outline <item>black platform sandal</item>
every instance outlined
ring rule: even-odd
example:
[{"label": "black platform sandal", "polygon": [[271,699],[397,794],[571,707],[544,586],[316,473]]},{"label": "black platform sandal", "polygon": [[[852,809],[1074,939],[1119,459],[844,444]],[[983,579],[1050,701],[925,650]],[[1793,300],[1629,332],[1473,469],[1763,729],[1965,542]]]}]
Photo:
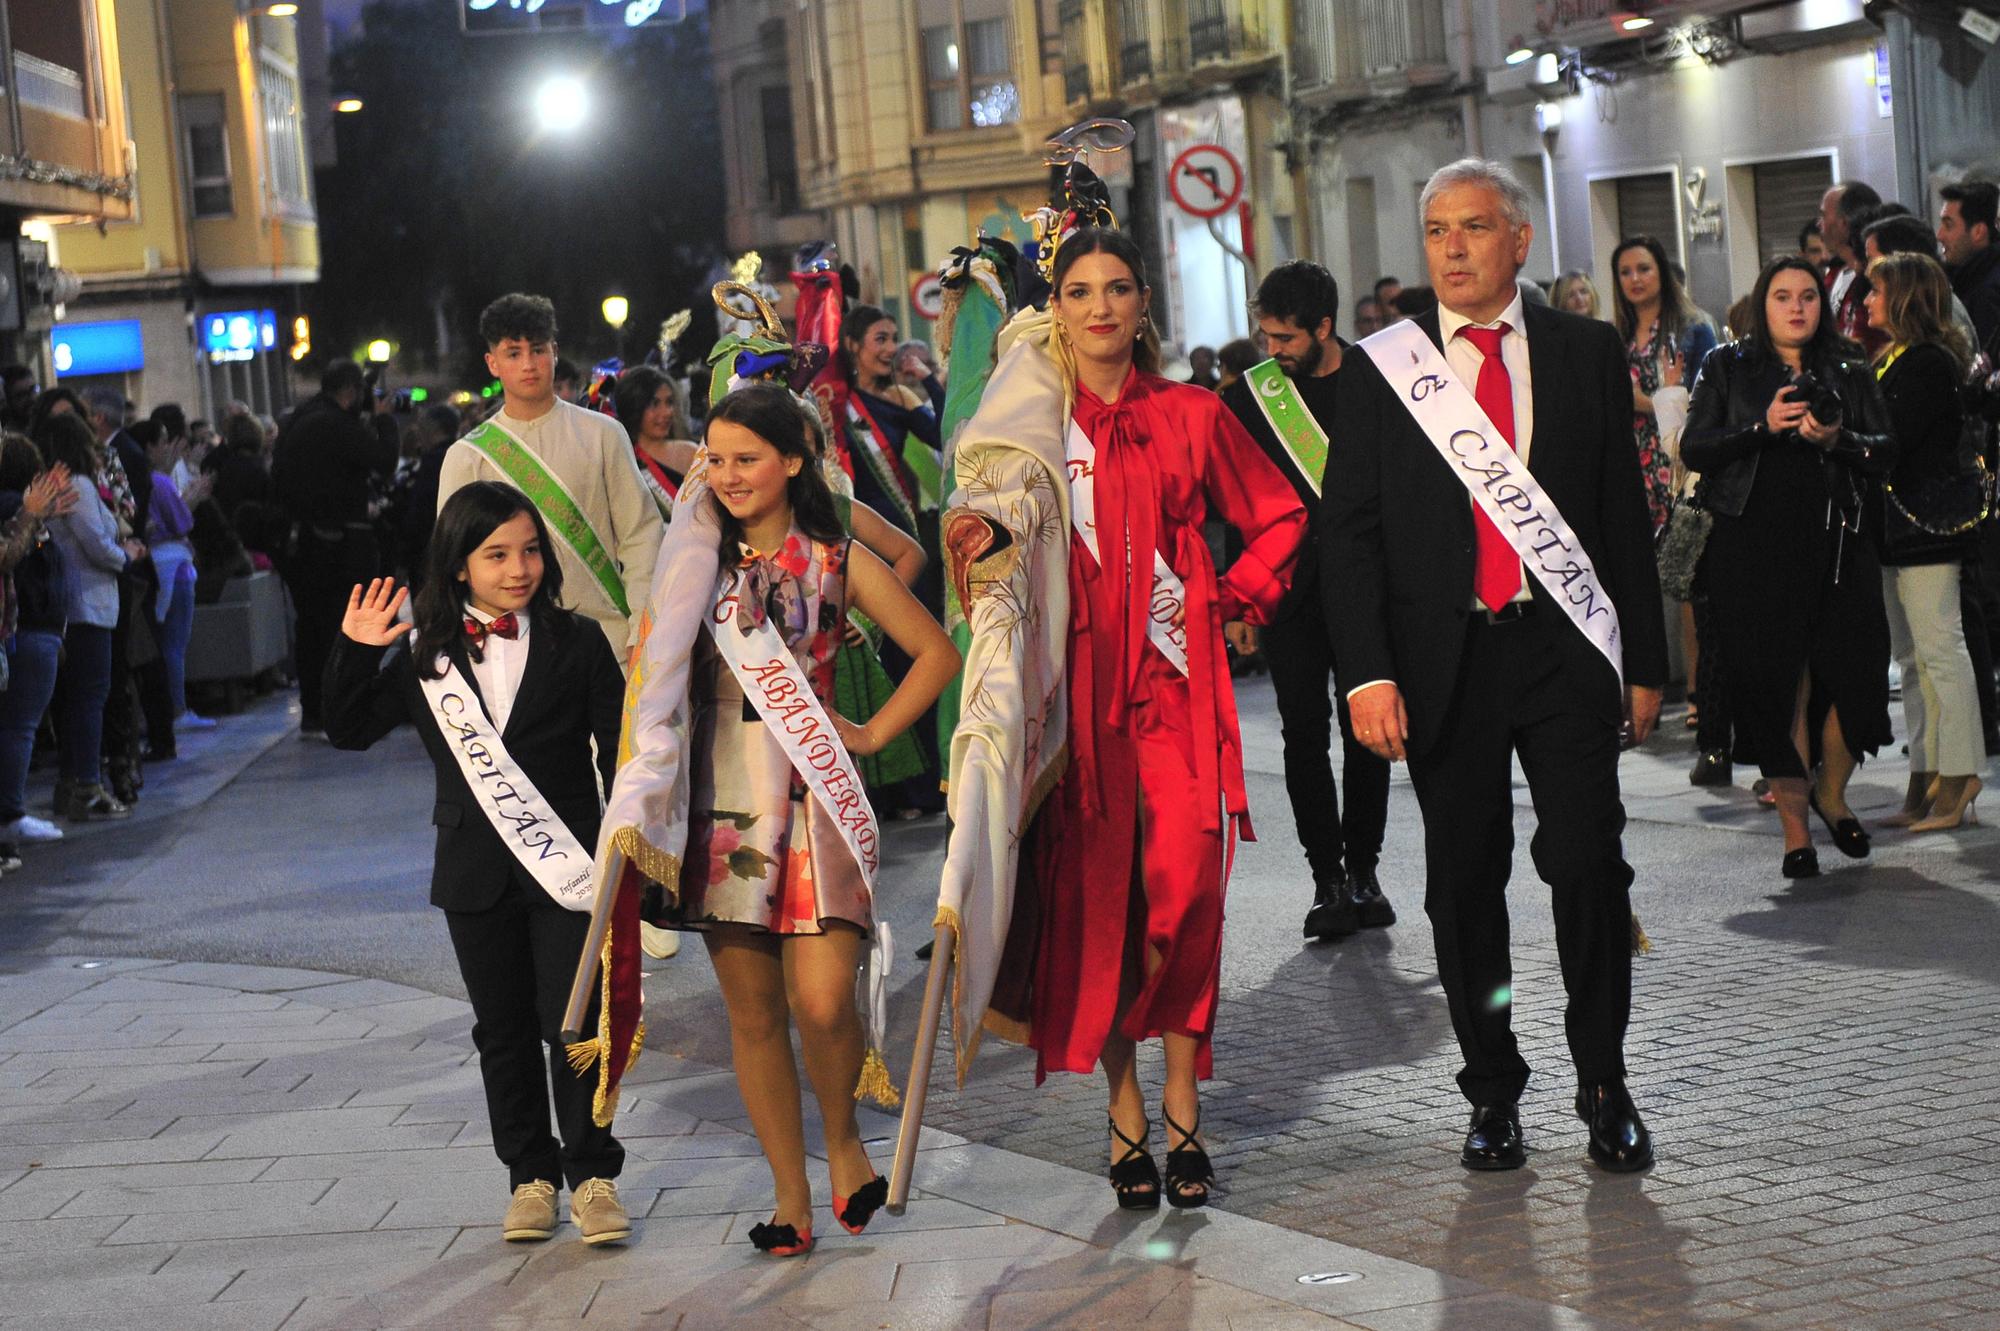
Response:
[{"label": "black platform sandal", "polygon": [[1111,1132],[1126,1149],[1110,1166],[1108,1177],[1121,1209],[1152,1211],[1159,1207],[1161,1179],[1157,1167],[1146,1146],[1150,1133],[1150,1121],[1146,1123],[1138,1140],[1126,1137],[1113,1119],[1108,1119]]},{"label": "black platform sandal", "polygon": [[1163,1116],[1170,1133],[1178,1133],[1181,1139],[1180,1144],[1171,1146],[1166,1157],[1165,1180],[1169,1204],[1178,1209],[1191,1209],[1205,1206],[1209,1200],[1210,1187],[1215,1181],[1213,1166],[1204,1148],[1194,1141],[1200,1122],[1199,1110],[1193,1128],[1182,1128],[1163,1107]]}]

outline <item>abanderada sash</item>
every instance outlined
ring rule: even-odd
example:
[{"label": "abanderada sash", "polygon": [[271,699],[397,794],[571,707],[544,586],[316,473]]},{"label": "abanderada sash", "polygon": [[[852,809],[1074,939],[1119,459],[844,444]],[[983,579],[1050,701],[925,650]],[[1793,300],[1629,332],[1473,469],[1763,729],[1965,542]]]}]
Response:
[{"label": "abanderada sash", "polygon": [[566,486],[518,437],[501,425],[494,417],[464,437],[463,441],[478,450],[534,502],[551,531],[573,549],[621,615],[629,617],[630,612],[621,573],[608,548]]},{"label": "abanderada sash", "polygon": [[[1152,586],[1149,590],[1148,638],[1183,678],[1188,676],[1185,585],[1156,548]],[[1072,418],[1067,431],[1066,448],[1073,526],[1092,556],[1104,567],[1096,530],[1094,499],[1095,444]]]},{"label": "abanderada sash", "polygon": [[1322,494],[1322,479],[1328,455],[1329,437],[1306,407],[1293,382],[1274,358],[1253,367],[1245,374],[1258,407],[1292,463],[1316,496]]},{"label": "abanderada sash", "polygon": [[518,862],[557,904],[572,911],[589,912],[594,906],[593,859],[510,755],[472,687],[449,657],[440,657],[441,678],[418,680],[427,704],[481,810]]},{"label": "abanderada sash", "polygon": [[1580,541],[1549,497],[1421,328],[1408,320],[1382,330],[1360,343],[1457,479],[1567,616],[1611,665],[1622,689],[1622,648],[1617,610]]},{"label": "abanderada sash", "polygon": [[[768,618],[746,634],[738,624],[738,580],[726,569],[718,580],[714,606],[706,622],[720,654],[795,769],[830,816],[860,868],[872,895],[879,862],[879,830],[854,761],[794,656]],[[817,587],[817,571],[807,585]],[[811,613],[817,618],[817,595]]]}]

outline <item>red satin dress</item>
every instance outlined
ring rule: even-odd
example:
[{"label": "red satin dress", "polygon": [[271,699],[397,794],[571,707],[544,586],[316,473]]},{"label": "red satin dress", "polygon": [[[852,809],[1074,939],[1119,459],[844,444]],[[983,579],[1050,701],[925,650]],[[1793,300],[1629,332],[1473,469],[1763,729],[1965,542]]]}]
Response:
[{"label": "red satin dress", "polygon": [[[1263,623],[1284,594],[1308,518],[1293,488],[1213,392],[1133,370],[1114,405],[1079,387],[1074,419],[1095,445],[1096,528],[1103,568],[1071,529],[1068,665],[1070,764],[1036,820],[1033,850],[1040,919],[1030,1011],[1038,1081],[1051,1069],[1088,1073],[1119,1018],[1121,987],[1138,989],[1117,1029],[1134,1041],[1173,1032],[1200,1040],[1198,1076],[1209,1077],[1220,960],[1225,860],[1236,831],[1251,840],[1234,698],[1220,629],[1231,620]],[[1186,585],[1189,673],[1184,678],[1146,637],[1147,612],[1157,549]],[[1210,511],[1242,533],[1247,549],[1219,582],[1202,527]],[[1114,555],[1129,544],[1129,564]]]}]

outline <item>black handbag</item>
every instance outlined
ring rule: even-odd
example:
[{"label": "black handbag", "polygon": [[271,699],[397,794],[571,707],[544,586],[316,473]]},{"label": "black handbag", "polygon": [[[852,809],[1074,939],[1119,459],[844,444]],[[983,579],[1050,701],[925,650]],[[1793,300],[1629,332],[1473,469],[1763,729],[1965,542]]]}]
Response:
[{"label": "black handbag", "polygon": [[1697,569],[1714,524],[1714,515],[1699,503],[1696,497],[1690,496],[1675,504],[1668,521],[1656,537],[1656,560],[1661,589],[1670,599],[1689,603],[1694,597],[1693,585]]}]

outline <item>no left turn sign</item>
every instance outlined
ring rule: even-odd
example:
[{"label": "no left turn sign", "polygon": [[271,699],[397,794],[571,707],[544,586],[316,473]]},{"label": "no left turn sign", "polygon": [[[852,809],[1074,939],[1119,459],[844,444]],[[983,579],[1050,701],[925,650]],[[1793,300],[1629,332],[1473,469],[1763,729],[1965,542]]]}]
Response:
[{"label": "no left turn sign", "polygon": [[1227,212],[1242,200],[1244,188],[1244,171],[1238,159],[1224,147],[1214,144],[1199,144],[1186,149],[1174,159],[1169,174],[1169,190],[1174,200],[1182,210],[1197,218],[1215,218]]},{"label": "no left turn sign", "polygon": [[944,291],[942,280],[938,274],[933,272],[921,276],[912,284],[910,296],[913,311],[922,318],[934,321],[942,315]]}]

